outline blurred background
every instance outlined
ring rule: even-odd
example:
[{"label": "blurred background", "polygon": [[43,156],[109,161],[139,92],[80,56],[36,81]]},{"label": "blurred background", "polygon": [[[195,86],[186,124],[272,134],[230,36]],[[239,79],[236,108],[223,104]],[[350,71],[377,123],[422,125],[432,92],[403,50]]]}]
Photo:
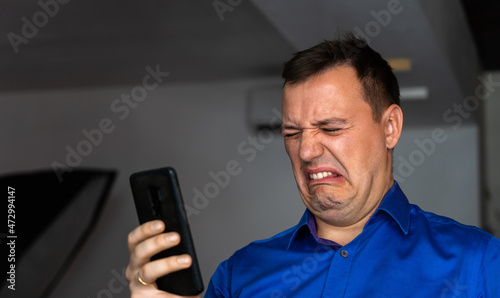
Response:
[{"label": "blurred background", "polygon": [[[124,271],[128,262],[127,235],[138,223],[128,180],[133,172],[168,166],[177,169],[205,284],[219,263],[250,241],[271,236],[297,223],[304,210],[277,127],[280,121],[281,67],[295,52],[351,31],[368,40],[371,46],[389,60],[400,82],[405,123],[404,131],[394,155],[394,174],[411,202],[425,209],[500,235],[500,163],[499,156],[500,68],[499,1],[391,0],[333,1],[234,0],[192,1],[142,0],[107,1],[49,0],[27,1],[0,0],[0,173],[3,186],[15,187],[15,226],[1,226],[2,258],[7,260],[9,236],[16,235],[16,258],[0,268],[5,273],[15,263],[16,291],[10,291],[4,277],[0,297],[129,297]],[[9,194],[5,192],[2,213],[7,216]]]}]

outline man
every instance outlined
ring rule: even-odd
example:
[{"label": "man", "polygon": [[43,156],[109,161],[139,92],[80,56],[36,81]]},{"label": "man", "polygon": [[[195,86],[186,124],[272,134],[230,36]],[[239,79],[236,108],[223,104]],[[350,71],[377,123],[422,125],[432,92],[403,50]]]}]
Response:
[{"label": "man", "polygon": [[[282,133],[300,195],[307,208],[299,224],[269,239],[253,242],[219,265],[210,282],[205,297],[483,297],[500,297],[500,241],[482,230],[460,224],[450,219],[426,212],[409,203],[392,175],[392,160],[393,150],[401,135],[403,116],[399,103],[399,89],[397,81],[386,61],[362,40],[349,34],[342,40],[324,42],[310,49],[298,53],[284,66],[283,114]],[[150,257],[160,251],[178,244],[180,238],[175,234],[162,234],[163,224],[151,221],[137,228],[129,234],[130,263],[127,272],[133,297],[172,297],[155,289],[154,282],[158,277],[190,266],[192,260],[186,255],[150,262]]]}]

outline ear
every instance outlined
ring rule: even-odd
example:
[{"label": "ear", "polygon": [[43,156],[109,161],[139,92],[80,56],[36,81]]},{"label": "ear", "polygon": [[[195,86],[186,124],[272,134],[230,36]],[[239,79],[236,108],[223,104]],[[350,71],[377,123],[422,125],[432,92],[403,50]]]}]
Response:
[{"label": "ear", "polygon": [[387,108],[382,117],[382,121],[384,126],[386,145],[388,149],[393,149],[398,142],[401,135],[403,124],[403,114],[401,109],[399,105],[393,104]]}]

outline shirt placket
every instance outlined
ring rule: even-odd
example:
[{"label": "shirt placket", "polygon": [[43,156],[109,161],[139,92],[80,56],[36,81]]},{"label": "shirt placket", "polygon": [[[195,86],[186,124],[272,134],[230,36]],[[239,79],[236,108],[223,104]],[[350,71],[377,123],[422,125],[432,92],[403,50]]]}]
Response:
[{"label": "shirt placket", "polygon": [[329,271],[327,275],[326,282],[323,293],[322,297],[344,297],[345,292],[347,287],[351,268],[352,261],[355,254],[355,247],[351,245],[346,245],[338,250],[335,254],[330,265]]}]

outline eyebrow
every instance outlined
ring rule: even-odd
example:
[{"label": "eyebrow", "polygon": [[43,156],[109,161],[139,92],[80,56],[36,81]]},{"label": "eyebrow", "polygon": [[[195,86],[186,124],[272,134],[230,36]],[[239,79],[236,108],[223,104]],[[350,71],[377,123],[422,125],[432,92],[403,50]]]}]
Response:
[{"label": "eyebrow", "polygon": [[[344,125],[348,124],[349,121],[347,119],[334,117],[335,118],[330,118],[316,121],[312,123],[313,126],[317,126],[332,125]],[[287,124],[289,125],[282,124],[281,129],[282,130],[290,129],[291,130],[296,130],[301,129],[296,126],[292,124]]]},{"label": "eyebrow", "polygon": [[344,125],[348,123],[348,121],[347,119],[334,117],[335,118],[330,118],[322,120],[317,121],[313,123],[313,126],[319,126],[332,124],[337,125]]},{"label": "eyebrow", "polygon": [[281,126],[281,130],[292,129],[298,129],[296,126],[292,125],[286,125],[282,124]]}]

